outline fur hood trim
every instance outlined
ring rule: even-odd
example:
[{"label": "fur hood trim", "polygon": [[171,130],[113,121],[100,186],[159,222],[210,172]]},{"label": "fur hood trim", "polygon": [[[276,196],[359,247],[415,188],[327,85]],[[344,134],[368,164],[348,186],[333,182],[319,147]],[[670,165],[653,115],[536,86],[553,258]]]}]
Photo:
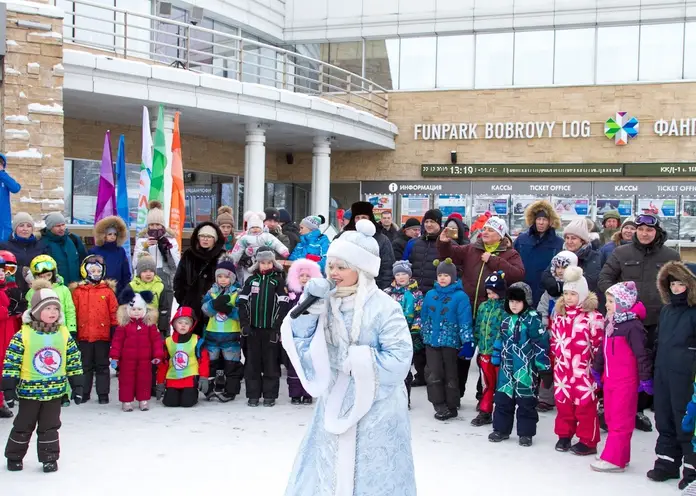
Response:
[{"label": "fur hood trim", "polygon": [[[116,294],[117,284],[118,284],[116,280],[108,279],[104,279],[98,284],[104,284],[108,286]],[[72,292],[79,286],[83,286],[89,284],[87,281],[81,281],[79,282],[73,282],[68,285],[69,290]]]},{"label": "fur hood trim", "polygon": [[120,247],[124,245],[128,238],[129,234],[125,222],[118,216],[108,216],[96,223],[93,229],[94,238],[96,246],[103,246],[105,242],[106,230],[110,227],[115,227],[117,231],[117,237],[116,244]]},{"label": "fur hood trim", "polygon": [[[589,313],[598,309],[599,303],[596,293],[590,292],[588,296],[582,304],[581,307],[583,312]],[[557,299],[554,309],[554,314],[562,316],[566,316],[566,309],[565,300],[563,296],[562,296]]]},{"label": "fur hood trim", "polygon": [[559,229],[561,226],[561,220],[550,202],[546,200],[537,200],[529,205],[525,211],[525,221],[528,227],[530,227],[535,224],[536,213],[543,210],[547,213],[550,223],[550,228]]},{"label": "fur hood trim", "polygon": [[289,290],[295,293],[302,293],[303,289],[299,279],[300,273],[305,270],[308,271],[312,278],[323,278],[320,266],[314,261],[307,259],[298,259],[292,263],[287,275],[287,285]]},{"label": "fur hood trim", "polygon": [[696,276],[683,262],[675,261],[670,261],[663,266],[658,273],[657,284],[661,299],[665,305],[670,304],[671,298],[670,284],[668,280],[668,276],[672,276],[676,279],[685,283],[688,289],[688,305],[692,307],[696,306]]},{"label": "fur hood trim", "polygon": [[[124,305],[119,305],[117,312],[117,320],[120,326],[124,327],[129,324],[130,320],[127,310],[128,304]],[[144,317],[144,323],[147,325],[153,325],[157,323],[158,317],[158,311],[155,309],[148,306],[148,309]]]}]

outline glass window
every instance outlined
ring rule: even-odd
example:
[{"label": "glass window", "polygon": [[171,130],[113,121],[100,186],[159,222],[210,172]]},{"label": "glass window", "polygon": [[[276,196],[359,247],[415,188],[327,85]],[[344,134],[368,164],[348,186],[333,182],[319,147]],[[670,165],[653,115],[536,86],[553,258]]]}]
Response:
[{"label": "glass window", "polygon": [[481,88],[507,86],[512,85],[513,75],[513,45],[514,33],[496,33],[494,34],[479,34],[476,38],[476,57],[475,80],[475,88]]},{"label": "glass window", "polygon": [[[166,22],[157,21],[155,28],[157,30],[154,34],[155,39],[154,50],[156,54],[155,59],[168,64],[179,62],[183,63],[185,56],[184,50],[185,46],[185,31],[182,27]],[[187,10],[172,6],[170,19],[174,21],[186,22],[187,14]]]},{"label": "glass window", "polygon": [[437,79],[436,84],[438,88],[473,88],[474,80],[474,35],[465,35],[463,36],[442,36],[438,37],[437,46]]},{"label": "glass window", "polygon": [[636,81],[638,73],[639,26],[602,27],[598,28],[597,40],[597,83],[606,83]]},{"label": "glass window", "polygon": [[669,80],[682,79],[682,71],[684,39],[684,24],[679,22],[674,24],[641,25],[639,79],[644,81]]},{"label": "glass window", "polygon": [[[305,93],[310,92],[318,92],[317,77],[320,63],[300,57],[289,59],[289,64],[294,64],[294,76],[287,79],[288,89],[292,88],[297,92],[301,92]],[[300,55],[316,60],[320,58],[320,44],[305,44],[295,46],[295,51]]]},{"label": "glass window", "polygon": [[388,90],[399,89],[399,71],[400,39],[390,39],[386,40],[365,40],[365,78],[372,81]]},{"label": "glass window", "polygon": [[428,37],[426,38],[402,38],[401,44],[400,84],[399,88],[403,90],[414,89],[426,89],[435,88],[436,70],[436,37]]},{"label": "glass window", "polygon": [[696,79],[696,22],[687,22],[685,28],[685,41],[684,45],[685,47],[683,75],[684,79]]},{"label": "glass window", "polygon": [[[327,43],[321,45],[321,60],[332,65],[354,74],[362,75],[362,41],[355,42],[335,43]],[[338,88],[327,88],[326,91],[338,91],[347,89],[347,75],[344,71],[325,69],[324,82]],[[354,80],[352,84],[359,84],[359,81]]]},{"label": "glass window", "polygon": [[555,36],[554,77],[554,84],[592,84],[594,80],[595,42],[595,28],[582,29],[557,30]]},{"label": "glass window", "polygon": [[198,72],[213,73],[213,66],[212,68],[213,61],[212,56],[213,50],[213,34],[209,32],[198,29],[198,27],[213,30],[213,21],[208,18],[203,18],[199,24],[190,28],[190,68]]},{"label": "glass window", "polygon": [[213,74],[219,76],[237,79],[238,75],[238,60],[237,47],[238,43],[236,39],[232,38],[227,35],[239,35],[238,29],[232,26],[214,20],[214,30],[226,34],[215,34],[213,40],[214,44],[213,51],[217,57],[213,59],[214,68],[213,69]]},{"label": "glass window", "polygon": [[515,45],[514,56],[514,85],[544,85],[553,83],[554,45],[554,31],[530,31],[528,32],[516,32],[514,40]]}]

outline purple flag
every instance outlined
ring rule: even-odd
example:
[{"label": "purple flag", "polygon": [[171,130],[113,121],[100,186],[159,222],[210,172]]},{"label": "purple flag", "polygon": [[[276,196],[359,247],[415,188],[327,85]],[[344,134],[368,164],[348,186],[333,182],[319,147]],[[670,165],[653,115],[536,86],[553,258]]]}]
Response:
[{"label": "purple flag", "polygon": [[94,223],[108,216],[112,216],[117,214],[116,209],[116,194],[113,165],[110,143],[110,131],[106,131],[102,157],[95,215]]}]

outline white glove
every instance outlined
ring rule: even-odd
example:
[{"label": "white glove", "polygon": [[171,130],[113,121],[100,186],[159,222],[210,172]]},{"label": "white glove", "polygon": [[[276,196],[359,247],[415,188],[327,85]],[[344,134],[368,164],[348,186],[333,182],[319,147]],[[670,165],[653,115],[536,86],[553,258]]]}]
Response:
[{"label": "white glove", "polygon": [[326,298],[334,286],[330,281],[324,278],[313,278],[305,285],[304,293],[315,296],[319,298]]}]

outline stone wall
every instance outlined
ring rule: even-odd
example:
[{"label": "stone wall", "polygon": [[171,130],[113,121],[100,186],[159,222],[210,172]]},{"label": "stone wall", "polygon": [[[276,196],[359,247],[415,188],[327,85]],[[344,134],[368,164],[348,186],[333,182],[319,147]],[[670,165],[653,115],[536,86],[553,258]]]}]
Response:
[{"label": "stone wall", "polygon": [[[63,174],[63,66],[62,13],[48,4],[47,0],[43,2],[20,2],[8,4],[6,28],[6,56],[4,60],[4,79],[1,92],[2,104],[2,149],[7,158],[7,171],[21,184],[22,189],[18,195],[12,195],[12,212],[22,210],[31,213],[37,221],[48,211],[63,210],[64,205]],[[28,21],[51,27],[46,30],[18,26],[18,21]]]}]

